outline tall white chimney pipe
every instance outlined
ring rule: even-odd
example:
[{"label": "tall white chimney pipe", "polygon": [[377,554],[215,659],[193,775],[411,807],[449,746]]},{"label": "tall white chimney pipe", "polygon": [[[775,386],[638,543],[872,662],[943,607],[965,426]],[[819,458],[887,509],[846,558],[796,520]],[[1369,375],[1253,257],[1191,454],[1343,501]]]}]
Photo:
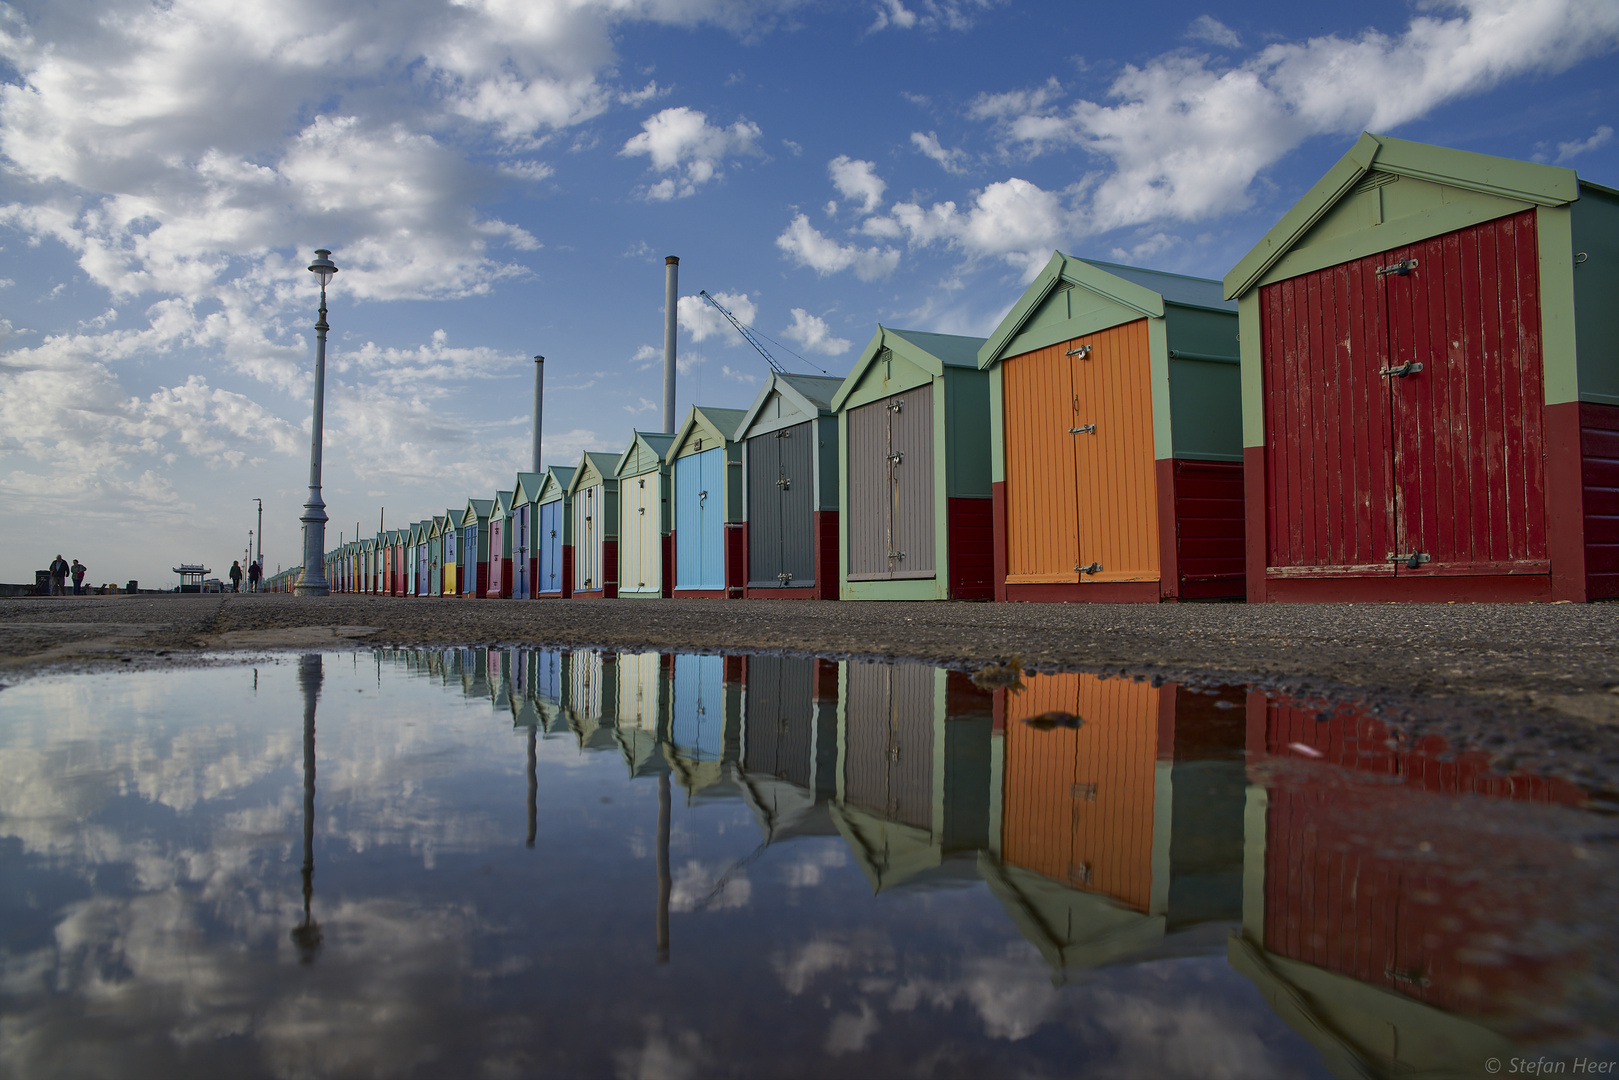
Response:
[{"label": "tall white chimney pipe", "polygon": [[542,471],[542,421],[544,357],[537,354],[534,358],[535,364],[535,374],[531,472],[538,473]]},{"label": "tall white chimney pipe", "polygon": [[678,257],[669,255],[666,259],[666,313],[664,343],[664,378],[663,431],[669,435],[675,432],[676,341],[678,290]]}]

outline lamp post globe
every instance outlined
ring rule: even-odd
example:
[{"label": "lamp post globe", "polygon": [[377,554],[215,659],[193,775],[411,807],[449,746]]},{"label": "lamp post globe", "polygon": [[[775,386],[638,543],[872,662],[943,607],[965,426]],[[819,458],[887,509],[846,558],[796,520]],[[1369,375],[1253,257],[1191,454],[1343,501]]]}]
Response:
[{"label": "lamp post globe", "polygon": [[304,547],[303,568],[293,590],[298,595],[328,595],[331,589],[324,570],[325,525],[328,519],[321,493],[325,348],[329,327],[327,321],[326,286],[338,269],[330,259],[330,249],[316,249],[314,261],[307,268],[319,277],[321,290],[318,321],[315,325],[317,345],[314,387],[310,489],[301,519],[304,529]]}]

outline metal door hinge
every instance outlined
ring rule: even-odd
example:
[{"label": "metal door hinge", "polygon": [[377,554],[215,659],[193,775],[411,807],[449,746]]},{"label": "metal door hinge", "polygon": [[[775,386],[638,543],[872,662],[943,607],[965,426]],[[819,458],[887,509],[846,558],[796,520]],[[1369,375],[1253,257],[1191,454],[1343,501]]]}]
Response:
[{"label": "metal door hinge", "polygon": [[705,490],[699,492],[699,501],[701,502],[705,501],[708,496],[708,492]]},{"label": "metal door hinge", "polygon": [[1077,427],[1073,427],[1069,429],[1069,434],[1094,434],[1096,431],[1096,424],[1089,424]]},{"label": "metal door hinge", "polygon": [[1089,360],[1092,350],[1092,345],[1086,344],[1066,351],[1065,356],[1070,357],[1078,356]]},{"label": "metal door hinge", "polygon": [[889,403],[886,407],[889,412],[898,412],[902,410],[904,404],[903,399],[900,399]]},{"label": "metal door hinge", "polygon": [[1384,377],[1392,376],[1404,378],[1412,374],[1420,373],[1423,369],[1423,364],[1419,362],[1408,362],[1398,367],[1387,367],[1380,369],[1379,376]]},{"label": "metal door hinge", "polygon": [[1404,562],[1407,569],[1416,569],[1432,560],[1427,553],[1414,552],[1405,554],[1391,553],[1386,556],[1386,561],[1395,563]]},{"label": "metal door hinge", "polygon": [[1385,266],[1376,267],[1376,273],[1379,277],[1392,274],[1398,276],[1408,276],[1412,270],[1416,269],[1419,264],[1418,260],[1408,258],[1396,263]]},{"label": "metal door hinge", "polygon": [[890,550],[887,556],[890,559],[904,559],[906,556],[904,552],[898,552]]},{"label": "metal door hinge", "polygon": [[1081,573],[1092,575],[1103,570],[1103,566],[1098,562],[1094,562],[1086,566],[1080,566],[1076,564],[1073,571]]},{"label": "metal door hinge", "polygon": [[645,512],[645,508],[638,508],[638,513],[644,516]]}]

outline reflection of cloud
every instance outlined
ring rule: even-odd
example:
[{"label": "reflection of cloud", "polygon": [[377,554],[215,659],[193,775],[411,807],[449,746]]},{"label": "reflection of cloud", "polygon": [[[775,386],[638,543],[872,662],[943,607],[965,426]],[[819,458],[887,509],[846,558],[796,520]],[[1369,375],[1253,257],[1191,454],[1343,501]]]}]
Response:
[{"label": "reflection of cloud", "polygon": [[751,901],[752,885],[744,870],[733,873],[716,893],[721,871],[707,866],[695,860],[691,860],[674,872],[670,900],[671,910],[683,912],[694,911],[700,903],[706,910],[714,910],[744,907]]},{"label": "reflection of cloud", "polygon": [[796,996],[804,993],[821,975],[844,970],[871,972],[892,970],[895,961],[893,947],[884,936],[873,933],[863,933],[842,938],[828,935],[815,938],[787,954],[773,956],[771,962],[788,994]]},{"label": "reflection of cloud", "polygon": [[848,864],[847,849],[841,846],[826,845],[797,861],[785,864],[782,869],[785,882],[790,888],[816,887],[821,883],[824,869],[841,867]]},{"label": "reflection of cloud", "polygon": [[859,1003],[859,1013],[843,1013],[834,1017],[825,1042],[825,1050],[834,1056],[863,1050],[869,1038],[880,1029],[881,1024],[868,1004],[863,999]]},{"label": "reflection of cloud", "polygon": [[613,1055],[616,1064],[615,1075],[622,1080],[683,1080],[694,1075],[712,1059],[704,1050],[698,1033],[690,1031],[680,1032],[672,1039],[663,1035],[661,1020],[655,1018],[647,1022],[648,1033],[646,1042],[639,1049],[615,1051]]}]

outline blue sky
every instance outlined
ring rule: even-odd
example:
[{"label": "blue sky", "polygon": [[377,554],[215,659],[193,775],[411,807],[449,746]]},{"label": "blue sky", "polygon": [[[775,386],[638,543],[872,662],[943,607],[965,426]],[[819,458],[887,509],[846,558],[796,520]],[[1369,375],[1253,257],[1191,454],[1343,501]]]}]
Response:
[{"label": "blue sky", "polygon": [[1053,250],[1219,278],[1364,130],[1573,167],[1594,181],[1619,185],[1619,1],[1469,0],[1460,3],[1020,5],[974,0],[254,0],[33,0],[0,5],[0,540],[0,581],[26,581],[58,551],[88,563],[92,579],[168,584],[176,562],[201,560],[221,571],[244,546],[262,496],[269,568],[295,563],[307,481],[316,281],[304,268],[317,246],[333,249],[325,470],[332,540],[427,516],[506,487],[528,461],[532,354],[547,356],[546,463],[571,464],[584,449],[622,450],[633,427],[660,428],[663,256],[681,256],[680,404],[748,405],[766,365],[695,298],[705,288],[791,351],[788,368],[844,374],[877,325],[985,335]]}]

